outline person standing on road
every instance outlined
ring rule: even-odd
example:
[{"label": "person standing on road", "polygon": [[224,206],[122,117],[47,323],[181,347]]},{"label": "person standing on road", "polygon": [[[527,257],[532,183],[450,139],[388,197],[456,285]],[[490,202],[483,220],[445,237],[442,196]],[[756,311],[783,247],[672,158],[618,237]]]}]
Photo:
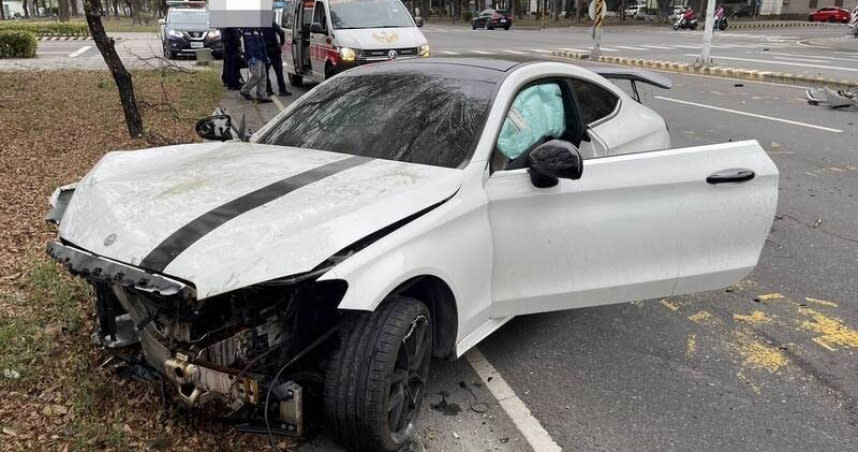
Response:
[{"label": "person standing on road", "polygon": [[235,28],[224,28],[221,32],[224,51],[223,62],[222,80],[224,85],[231,90],[239,90],[241,87],[241,76],[240,69],[241,47],[239,30]]},{"label": "person standing on road", "polygon": [[265,103],[273,102],[266,92],[267,77],[266,66],[270,61],[267,56],[261,29],[257,28],[250,28],[246,29],[242,29],[242,44],[243,50],[248,67],[249,75],[248,79],[241,89],[240,94],[245,98],[249,100],[255,99],[251,92],[255,89],[255,98],[258,102]]},{"label": "person standing on road", "polygon": [[[287,90],[283,73],[282,46],[285,41],[285,33],[281,27],[274,21],[271,26],[262,30],[264,39],[266,46],[266,50],[270,63],[266,65],[266,76],[270,75],[270,69],[273,67],[277,80],[279,91],[279,96],[288,96],[292,94]],[[269,96],[273,93],[270,77],[267,77],[267,92]]]}]

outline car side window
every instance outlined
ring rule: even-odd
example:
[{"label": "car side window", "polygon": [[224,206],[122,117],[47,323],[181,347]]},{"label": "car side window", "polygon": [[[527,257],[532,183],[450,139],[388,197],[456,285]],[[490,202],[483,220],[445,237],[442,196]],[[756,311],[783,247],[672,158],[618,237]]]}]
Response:
[{"label": "car side window", "polygon": [[613,113],[617,106],[619,99],[615,94],[595,84],[578,79],[572,79],[572,85],[575,91],[581,110],[584,124],[590,124],[603,118]]},{"label": "car side window", "polygon": [[530,86],[520,91],[514,100],[505,119],[498,137],[492,165],[494,170],[511,169],[522,166],[518,164],[510,164],[525,159],[527,151],[550,139],[559,138],[565,135],[567,122],[563,96],[560,84],[555,81]]},{"label": "car side window", "polygon": [[313,19],[313,23],[317,23],[321,25],[323,30],[327,30],[327,24],[325,12],[325,8],[324,3],[316,2],[315,7]]}]

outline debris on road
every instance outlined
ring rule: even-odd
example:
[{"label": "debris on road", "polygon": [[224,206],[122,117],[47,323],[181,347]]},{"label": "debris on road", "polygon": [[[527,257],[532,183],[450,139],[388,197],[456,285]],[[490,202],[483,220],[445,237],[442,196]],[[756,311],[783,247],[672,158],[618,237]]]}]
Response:
[{"label": "debris on road", "polygon": [[831,109],[836,109],[852,107],[858,107],[858,88],[852,88],[844,90],[834,90],[827,85],[822,88],[807,88],[805,92],[808,104],[813,105],[828,105]]}]

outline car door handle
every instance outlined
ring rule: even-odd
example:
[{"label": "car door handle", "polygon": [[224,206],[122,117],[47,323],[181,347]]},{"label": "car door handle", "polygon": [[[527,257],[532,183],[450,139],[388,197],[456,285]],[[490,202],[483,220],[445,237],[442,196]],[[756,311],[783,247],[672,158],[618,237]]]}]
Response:
[{"label": "car door handle", "polygon": [[755,176],[755,172],[748,169],[730,169],[726,170],[722,170],[712,174],[706,178],[706,182],[710,184],[731,183],[739,183],[752,180]]}]

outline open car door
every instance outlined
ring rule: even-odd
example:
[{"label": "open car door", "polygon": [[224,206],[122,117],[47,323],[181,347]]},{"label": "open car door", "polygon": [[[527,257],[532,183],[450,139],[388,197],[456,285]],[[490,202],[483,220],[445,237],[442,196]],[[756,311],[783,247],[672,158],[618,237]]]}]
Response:
[{"label": "open car door", "polygon": [[756,265],[774,217],[777,203],[778,169],[756,140],[628,154],[585,160],[582,178],[575,180],[562,179],[551,188],[534,188],[526,169],[498,171],[490,176],[485,186],[489,202],[489,218],[493,236],[492,317],[500,317],[632,301],[723,288],[745,277]]}]

